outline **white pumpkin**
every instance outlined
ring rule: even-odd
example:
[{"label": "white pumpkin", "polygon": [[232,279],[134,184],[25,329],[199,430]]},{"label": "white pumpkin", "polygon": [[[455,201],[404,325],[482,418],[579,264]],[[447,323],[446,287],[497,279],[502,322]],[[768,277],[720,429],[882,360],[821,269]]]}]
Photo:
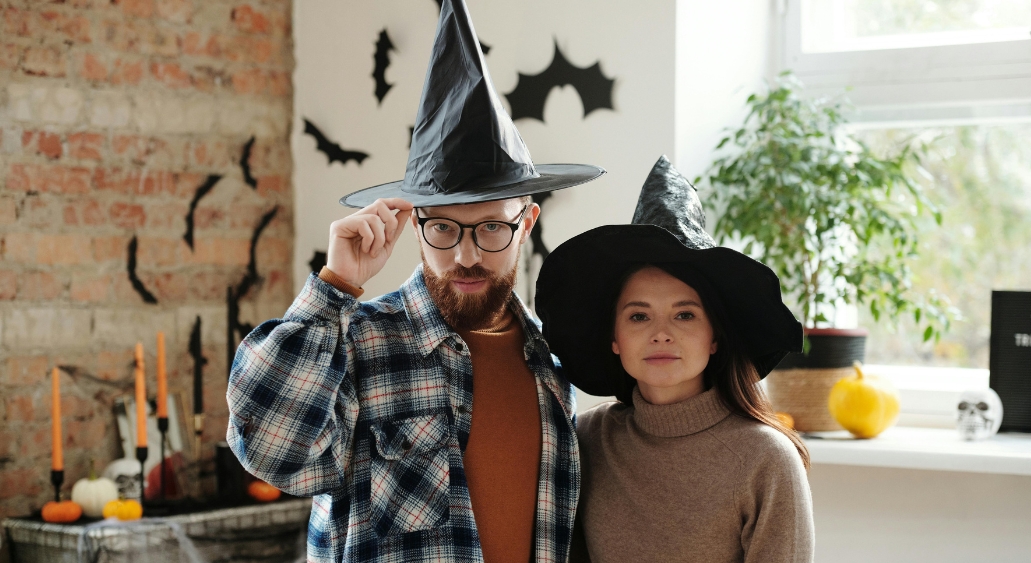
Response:
[{"label": "white pumpkin", "polygon": [[103,477],[97,478],[95,472],[91,468],[90,477],[78,480],[74,485],[71,492],[72,501],[80,505],[85,515],[89,517],[98,518],[102,516],[104,506],[111,500],[117,500],[119,496],[119,490],[117,484],[110,479]]}]

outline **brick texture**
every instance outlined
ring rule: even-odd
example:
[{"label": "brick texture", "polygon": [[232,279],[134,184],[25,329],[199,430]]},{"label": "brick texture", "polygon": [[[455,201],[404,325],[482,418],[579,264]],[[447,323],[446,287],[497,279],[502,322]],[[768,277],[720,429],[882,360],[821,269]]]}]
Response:
[{"label": "brick texture", "polygon": [[[204,446],[200,456],[208,461],[226,429],[226,287],[238,285],[247,272],[252,234],[263,214],[277,205],[280,213],[264,231],[256,249],[259,282],[241,302],[241,320],[254,325],[263,320],[248,314],[285,310],[293,296],[290,278],[293,245],[290,129],[293,66],[290,0],[74,0],[58,2],[0,2],[0,459],[0,518],[31,514],[50,498],[50,370],[55,366],[74,366],[61,374],[67,495],[74,481],[85,476],[91,457],[100,469],[122,454],[113,405],[116,398],[131,391],[133,343],[145,344],[149,394],[155,391],[156,333],[165,332],[170,391],[183,399],[182,410],[191,413],[193,361],[187,349],[194,318],[203,317],[202,348],[206,357]],[[223,178],[194,208],[192,249],[184,238],[191,202],[198,187],[213,173]],[[129,242],[136,238],[135,277],[159,302],[146,304],[129,278]],[[254,136],[249,163],[258,188],[245,185],[239,163],[244,146]],[[192,485],[194,494],[214,489],[210,476]]]}]

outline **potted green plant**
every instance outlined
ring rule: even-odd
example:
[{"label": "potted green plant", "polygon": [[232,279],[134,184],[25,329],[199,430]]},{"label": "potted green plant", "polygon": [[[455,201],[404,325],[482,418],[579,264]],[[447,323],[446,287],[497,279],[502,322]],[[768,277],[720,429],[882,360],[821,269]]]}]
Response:
[{"label": "potted green plant", "polygon": [[712,232],[719,242],[736,241],[744,252],[768,265],[780,278],[783,295],[805,327],[805,352],[790,355],[767,380],[767,389],[776,409],[794,416],[796,428],[804,432],[840,428],[825,408],[831,385],[850,373],[853,362],[864,360],[866,331],[859,329],[843,330],[832,326],[827,314],[832,308],[851,304],[868,307],[875,321],[884,318],[894,321],[911,314],[923,332],[924,341],[938,338],[954,314],[940,295],[914,295],[908,262],[918,253],[917,220],[923,214],[930,214],[939,225],[942,217],[912,174],[920,171],[920,147],[905,146],[897,154],[879,157],[847,131],[842,99],[814,99],[801,96],[802,85],[791,73],[783,73],[765,93],[751,95],[747,101],[749,111],[741,128],[728,133],[716,147],[723,152],[701,181],[710,189],[703,203],[719,217]]}]

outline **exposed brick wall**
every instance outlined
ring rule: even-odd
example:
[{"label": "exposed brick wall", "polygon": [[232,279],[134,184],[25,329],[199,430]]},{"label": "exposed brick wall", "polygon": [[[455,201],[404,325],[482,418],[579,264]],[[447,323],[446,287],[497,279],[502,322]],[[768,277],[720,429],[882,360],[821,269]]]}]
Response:
[{"label": "exposed brick wall", "polygon": [[[241,300],[241,319],[253,324],[281,314],[292,298],[290,270],[293,232],[290,149],[292,48],[289,0],[8,0],[0,2],[0,403],[0,517],[27,514],[49,499],[50,428],[49,371],[54,365],[75,366],[74,374],[62,373],[67,491],[85,473],[91,456],[100,468],[121,454],[112,407],[114,397],[131,390],[133,344],[142,340],[146,350],[150,394],[155,393],[155,333],[166,332],[170,391],[181,392],[190,413],[193,363],[187,348],[195,317],[202,317],[206,386],[205,457],[210,459],[214,442],[224,439],[226,423],[226,287],[238,285],[247,273],[252,234],[266,211],[280,208],[257,242],[256,254],[259,283]],[[192,250],[185,241],[186,217],[198,187],[213,173],[223,177],[195,207]],[[128,276],[129,244],[137,238],[136,276],[158,303],[147,304]],[[256,189],[245,183],[239,163],[245,143],[255,136],[250,162]]]}]

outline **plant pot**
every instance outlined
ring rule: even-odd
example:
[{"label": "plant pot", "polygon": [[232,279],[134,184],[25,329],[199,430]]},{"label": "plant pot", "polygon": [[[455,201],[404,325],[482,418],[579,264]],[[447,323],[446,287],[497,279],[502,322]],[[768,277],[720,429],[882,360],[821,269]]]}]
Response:
[{"label": "plant pot", "polygon": [[810,344],[809,354],[789,354],[765,380],[767,393],[776,411],[788,413],[794,419],[795,429],[801,432],[826,431],[843,429],[828,411],[828,401],[831,389],[837,381],[852,374],[854,361],[864,361],[867,332],[862,329],[805,329],[805,334]]}]

